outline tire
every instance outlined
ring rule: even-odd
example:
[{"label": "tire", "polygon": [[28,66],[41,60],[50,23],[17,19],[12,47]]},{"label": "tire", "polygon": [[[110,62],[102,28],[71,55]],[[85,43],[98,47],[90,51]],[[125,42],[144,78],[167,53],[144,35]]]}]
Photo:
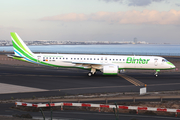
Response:
[{"label": "tire", "polygon": [[92,75],[92,73],[90,72],[87,74],[90,78]]},{"label": "tire", "polygon": [[158,74],[153,75],[156,77],[158,77]]}]

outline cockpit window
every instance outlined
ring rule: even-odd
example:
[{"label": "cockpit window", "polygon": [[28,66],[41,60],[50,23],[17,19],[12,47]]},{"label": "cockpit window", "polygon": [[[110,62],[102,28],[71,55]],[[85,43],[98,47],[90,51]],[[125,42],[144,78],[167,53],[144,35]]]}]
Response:
[{"label": "cockpit window", "polygon": [[162,59],[162,62],[169,62],[165,59]]}]

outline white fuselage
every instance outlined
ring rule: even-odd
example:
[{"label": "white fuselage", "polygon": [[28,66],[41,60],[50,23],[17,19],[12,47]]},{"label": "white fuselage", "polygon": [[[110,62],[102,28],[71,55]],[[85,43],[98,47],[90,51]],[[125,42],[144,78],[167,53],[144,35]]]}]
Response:
[{"label": "white fuselage", "polygon": [[114,65],[118,66],[119,69],[159,69],[171,69],[175,67],[173,64],[167,64],[171,62],[162,61],[165,59],[163,57],[153,56],[137,56],[119,55],[95,55],[77,54],[35,54],[37,58],[37,60],[54,65],[61,67],[82,67],[86,69],[86,68],[90,68],[92,67],[88,65],[93,65],[97,67],[96,69],[103,69],[101,68],[105,65]]}]

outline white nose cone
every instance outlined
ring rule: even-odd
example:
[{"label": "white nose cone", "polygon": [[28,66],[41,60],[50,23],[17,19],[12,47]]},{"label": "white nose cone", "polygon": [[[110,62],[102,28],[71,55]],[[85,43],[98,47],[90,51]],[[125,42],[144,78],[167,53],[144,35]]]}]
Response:
[{"label": "white nose cone", "polygon": [[171,69],[175,69],[175,65],[170,62],[167,62],[167,65],[168,63]]}]

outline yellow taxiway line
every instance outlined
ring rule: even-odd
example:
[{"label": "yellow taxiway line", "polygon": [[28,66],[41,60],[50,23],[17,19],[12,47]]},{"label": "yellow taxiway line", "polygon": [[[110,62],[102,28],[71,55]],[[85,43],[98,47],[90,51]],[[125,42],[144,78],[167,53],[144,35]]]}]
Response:
[{"label": "yellow taxiway line", "polygon": [[136,79],[131,77],[124,74],[119,74],[117,75],[123,78],[136,86],[145,86],[145,84]]}]

